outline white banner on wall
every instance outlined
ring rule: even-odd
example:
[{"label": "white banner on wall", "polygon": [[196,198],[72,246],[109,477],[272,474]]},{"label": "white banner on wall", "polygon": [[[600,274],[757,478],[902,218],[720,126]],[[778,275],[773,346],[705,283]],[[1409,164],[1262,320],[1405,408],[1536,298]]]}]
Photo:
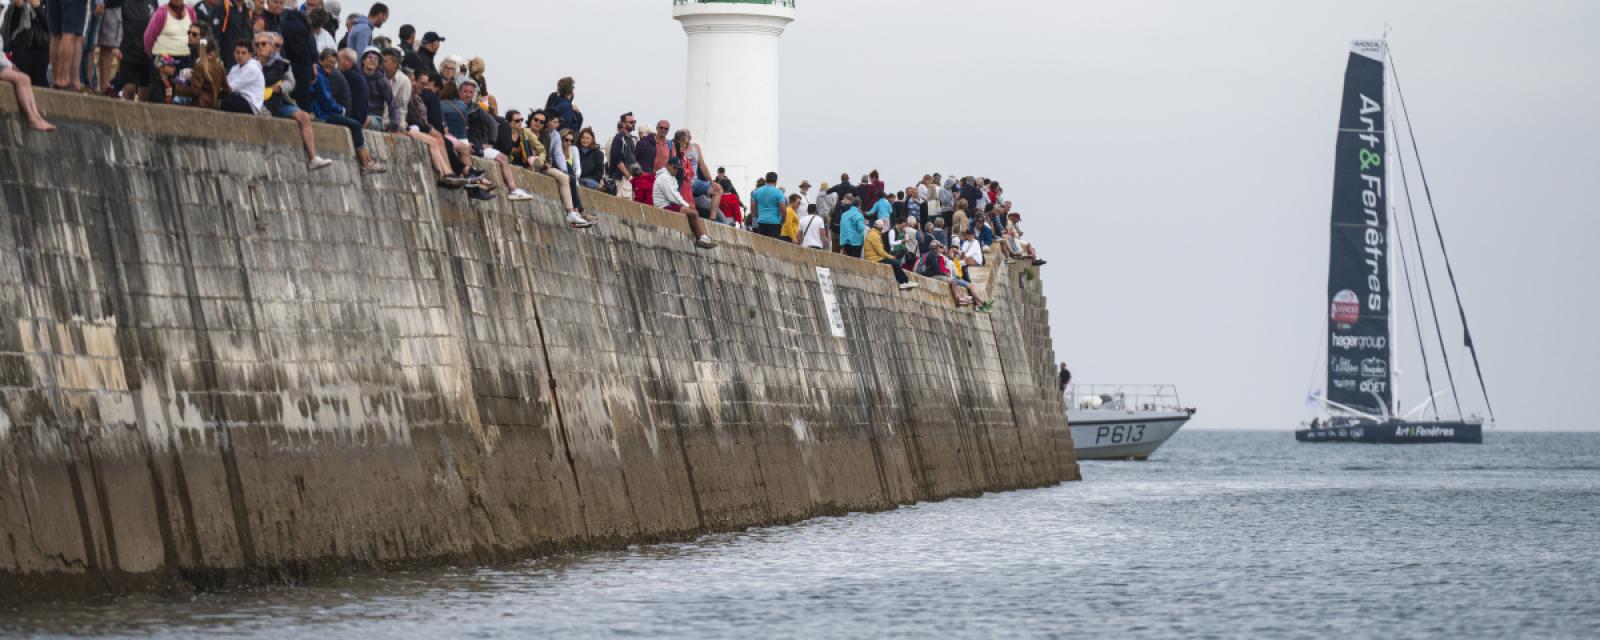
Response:
[{"label": "white banner on wall", "polygon": [[840,338],[846,337],[843,316],[838,303],[831,272],[827,267],[815,267],[823,301],[827,308],[831,330],[834,336]]}]

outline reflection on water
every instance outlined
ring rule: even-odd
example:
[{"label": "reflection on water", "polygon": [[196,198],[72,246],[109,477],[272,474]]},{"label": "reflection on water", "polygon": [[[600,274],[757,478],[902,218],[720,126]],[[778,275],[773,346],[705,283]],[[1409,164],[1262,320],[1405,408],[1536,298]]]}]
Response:
[{"label": "reflection on water", "polygon": [[102,603],[38,606],[0,613],[0,633],[40,635],[347,637],[705,636],[1080,635],[1163,637],[1591,637],[1600,625],[1600,533],[1600,436],[1491,433],[1483,446],[1387,447],[1294,443],[1290,434],[1186,431],[1146,463],[1084,463],[1085,482],[1046,489],[994,495],[707,537],[693,543],[643,546],[620,552],[568,555],[511,567],[378,575],[185,598],[137,597]]}]

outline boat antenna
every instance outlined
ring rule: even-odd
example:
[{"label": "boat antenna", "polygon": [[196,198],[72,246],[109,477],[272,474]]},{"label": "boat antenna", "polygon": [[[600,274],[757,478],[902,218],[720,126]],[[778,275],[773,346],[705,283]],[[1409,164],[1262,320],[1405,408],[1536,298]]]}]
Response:
[{"label": "boat antenna", "polygon": [[1462,325],[1464,344],[1471,353],[1478,381],[1491,422],[1497,422],[1481,367],[1481,362],[1472,339],[1458,285],[1442,234],[1442,230],[1423,166],[1413,126],[1406,103],[1392,52],[1389,56],[1391,73],[1395,79],[1396,91],[1401,103],[1402,113],[1407,123],[1407,130],[1413,150],[1414,157],[1417,161],[1426,199],[1428,204],[1455,299]]}]

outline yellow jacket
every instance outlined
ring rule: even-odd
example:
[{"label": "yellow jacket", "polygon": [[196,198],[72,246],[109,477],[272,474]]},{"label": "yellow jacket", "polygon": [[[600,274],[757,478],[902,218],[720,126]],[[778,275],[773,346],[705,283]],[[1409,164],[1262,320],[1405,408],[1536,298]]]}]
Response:
[{"label": "yellow jacket", "polygon": [[792,207],[785,206],[784,213],[784,218],[780,230],[780,236],[785,239],[793,241],[799,230],[798,216]]},{"label": "yellow jacket", "polygon": [[872,262],[877,262],[893,258],[885,250],[881,232],[875,228],[869,230],[865,242],[863,253],[863,259]]}]

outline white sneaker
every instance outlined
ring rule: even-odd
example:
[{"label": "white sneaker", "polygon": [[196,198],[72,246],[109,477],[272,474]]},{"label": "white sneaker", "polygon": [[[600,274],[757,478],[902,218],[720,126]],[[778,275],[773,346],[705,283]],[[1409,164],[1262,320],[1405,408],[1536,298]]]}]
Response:
[{"label": "white sneaker", "polygon": [[577,229],[588,228],[594,224],[586,219],[576,211],[570,211],[567,215],[566,220],[571,227]]},{"label": "white sneaker", "polygon": [[920,286],[913,282],[907,282],[899,285],[899,289],[906,290],[916,289]]},{"label": "white sneaker", "polygon": [[521,188],[519,188],[510,192],[507,196],[508,200],[513,201],[524,201],[533,199],[533,195]]},{"label": "white sneaker", "polygon": [[696,247],[703,249],[710,249],[715,248],[719,245],[715,241],[711,240],[708,235],[701,235],[695,242]]},{"label": "white sneaker", "polygon": [[309,161],[307,166],[309,171],[314,171],[322,169],[332,165],[334,161],[320,156],[315,156]]}]

